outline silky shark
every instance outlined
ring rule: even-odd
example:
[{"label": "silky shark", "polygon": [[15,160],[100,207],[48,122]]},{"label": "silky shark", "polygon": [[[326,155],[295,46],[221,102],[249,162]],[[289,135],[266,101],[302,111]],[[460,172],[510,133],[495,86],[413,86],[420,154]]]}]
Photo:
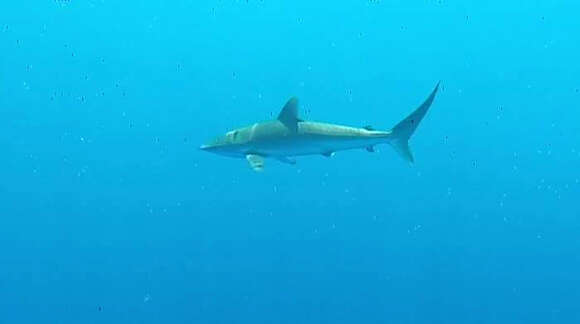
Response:
[{"label": "silky shark", "polygon": [[408,142],[431,105],[439,87],[439,82],[427,99],[414,111],[391,129],[384,131],[376,130],[369,126],[360,128],[303,120],[298,117],[298,100],[295,96],[289,99],[275,120],[259,122],[249,126],[230,131],[207,144],[200,147],[202,150],[230,157],[245,158],[253,170],[260,171],[264,169],[264,158],[276,159],[284,163],[296,164],[294,157],[308,155],[321,155],[329,157],[338,151],[361,148],[373,153],[376,145],[386,143],[390,144],[401,157],[410,163],[414,161]]}]

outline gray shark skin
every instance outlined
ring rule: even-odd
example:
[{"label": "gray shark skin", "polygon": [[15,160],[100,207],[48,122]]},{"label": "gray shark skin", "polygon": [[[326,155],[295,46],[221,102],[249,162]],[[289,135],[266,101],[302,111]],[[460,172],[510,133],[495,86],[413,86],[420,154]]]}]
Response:
[{"label": "gray shark skin", "polygon": [[263,122],[259,122],[249,126],[232,130],[199,148],[202,150],[229,157],[246,158],[252,169],[256,171],[264,170],[264,158],[272,158],[288,164],[296,164],[294,157],[308,155],[321,155],[329,157],[338,151],[354,149],[365,149],[370,152],[374,152],[374,147],[379,144],[389,143],[401,157],[410,163],[414,161],[408,142],[420,122],[426,114],[432,103],[439,87],[439,82],[427,99],[414,111],[390,130],[383,131],[375,130],[368,126],[361,128],[310,121],[305,121],[298,118],[298,99],[294,97],[290,99],[282,109],[277,119]]}]

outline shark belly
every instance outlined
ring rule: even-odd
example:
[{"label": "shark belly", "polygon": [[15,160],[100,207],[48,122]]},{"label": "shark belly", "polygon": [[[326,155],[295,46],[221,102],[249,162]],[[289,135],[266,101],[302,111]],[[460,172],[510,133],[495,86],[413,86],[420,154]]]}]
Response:
[{"label": "shark belly", "polygon": [[250,149],[253,153],[268,156],[288,156],[286,157],[309,155],[327,154],[345,150],[369,147],[378,144],[387,142],[387,138],[375,138],[353,137],[338,136],[308,135],[303,134],[253,143]]}]

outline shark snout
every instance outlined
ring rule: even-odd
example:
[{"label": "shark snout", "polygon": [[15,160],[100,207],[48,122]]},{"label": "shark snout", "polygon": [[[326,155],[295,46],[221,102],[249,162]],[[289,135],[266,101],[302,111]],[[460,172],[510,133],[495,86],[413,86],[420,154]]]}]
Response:
[{"label": "shark snout", "polygon": [[204,144],[199,147],[199,150],[207,152],[216,153],[222,151],[222,147],[218,145],[208,144]]}]

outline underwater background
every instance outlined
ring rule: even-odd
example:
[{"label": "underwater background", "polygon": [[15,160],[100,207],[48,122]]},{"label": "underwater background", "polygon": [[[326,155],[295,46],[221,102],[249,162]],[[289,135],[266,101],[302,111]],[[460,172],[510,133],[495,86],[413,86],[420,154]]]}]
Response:
[{"label": "underwater background", "polygon": [[[459,1],[455,0],[295,1],[158,1],[53,0],[47,1],[2,1],[0,11],[0,323],[580,323],[580,143],[580,30],[578,1]],[[275,117],[290,95],[300,97],[303,119],[388,129],[422,103],[439,80],[442,88],[411,141],[416,163],[410,167],[386,144],[373,154],[362,150],[340,152],[330,159],[322,156],[300,157],[295,167],[267,159],[264,172],[252,172],[245,160],[220,157],[197,149],[207,140],[230,129]]]}]

